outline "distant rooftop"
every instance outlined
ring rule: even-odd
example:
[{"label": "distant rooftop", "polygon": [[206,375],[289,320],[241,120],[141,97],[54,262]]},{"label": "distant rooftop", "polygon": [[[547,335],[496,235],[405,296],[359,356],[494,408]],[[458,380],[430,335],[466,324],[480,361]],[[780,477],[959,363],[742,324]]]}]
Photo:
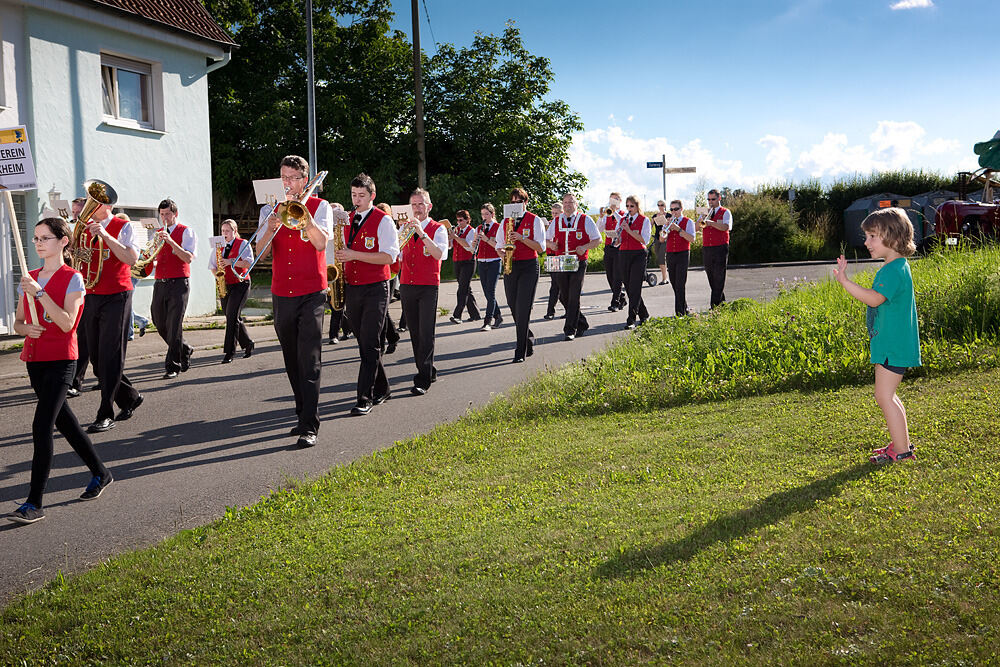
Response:
[{"label": "distant rooftop", "polygon": [[216,43],[228,46],[237,46],[228,33],[218,25],[199,0],[92,0],[93,4],[101,5],[126,14]]}]

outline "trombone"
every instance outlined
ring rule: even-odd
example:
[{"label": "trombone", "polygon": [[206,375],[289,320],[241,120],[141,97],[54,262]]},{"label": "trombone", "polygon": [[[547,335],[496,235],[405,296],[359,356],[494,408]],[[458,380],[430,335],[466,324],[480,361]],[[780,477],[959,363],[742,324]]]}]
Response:
[{"label": "trombone", "polygon": [[[329,171],[321,171],[310,181],[306,185],[303,192],[297,200],[288,200],[275,203],[262,219],[266,221],[271,215],[277,214],[283,226],[299,232],[302,240],[307,241],[308,237],[305,231],[311,216],[305,204],[315,189],[323,182]],[[277,232],[276,231],[242,274],[234,268],[234,273],[241,281],[247,279],[251,271],[257,263],[267,252]],[[260,225],[247,243],[252,243],[265,225]],[[289,188],[285,188],[286,194]]]}]

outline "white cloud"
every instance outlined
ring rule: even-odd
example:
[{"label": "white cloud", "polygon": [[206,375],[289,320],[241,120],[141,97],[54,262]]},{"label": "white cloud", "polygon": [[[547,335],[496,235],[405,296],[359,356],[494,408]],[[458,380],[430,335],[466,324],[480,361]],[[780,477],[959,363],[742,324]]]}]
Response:
[{"label": "white cloud", "polygon": [[904,10],[926,8],[932,8],[935,6],[932,0],[901,0],[890,5],[890,10]]},{"label": "white cloud", "polygon": [[927,131],[915,121],[878,121],[867,139],[853,143],[844,132],[829,131],[813,143],[796,146],[785,136],[767,134],[756,141],[761,150],[758,154],[732,156],[731,149],[715,145],[725,158],[718,156],[698,138],[677,145],[664,137],[641,137],[614,124],[575,134],[570,150],[570,166],[584,174],[589,181],[582,198],[592,210],[605,202],[610,191],[640,195],[649,209],[662,192],[662,176],[659,170],[646,168],[646,161],[659,161],[663,155],[668,167],[695,166],[697,174],[667,175],[667,197],[692,202],[701,180],[708,186],[752,189],[761,183],[818,178],[827,181],[857,173],[865,174],[877,170],[926,168],[947,173],[975,167],[975,157],[969,147],[952,138],[928,137]]},{"label": "white cloud", "polygon": [[776,178],[782,175],[785,171],[791,159],[791,151],[786,137],[773,135],[768,134],[758,140],[757,144],[768,150],[765,160],[767,172],[769,177]]}]

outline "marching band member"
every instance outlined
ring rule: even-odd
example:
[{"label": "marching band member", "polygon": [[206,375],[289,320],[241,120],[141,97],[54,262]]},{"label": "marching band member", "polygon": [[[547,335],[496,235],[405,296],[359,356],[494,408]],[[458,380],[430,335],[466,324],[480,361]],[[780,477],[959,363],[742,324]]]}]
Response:
[{"label": "marching band member", "polygon": [[[514,242],[513,247],[502,251],[506,256],[506,252],[513,252],[513,270],[504,279],[504,287],[507,301],[516,325],[516,344],[513,362],[520,363],[533,354],[534,335],[530,329],[530,318],[539,276],[538,253],[544,251],[545,231],[542,219],[526,210],[523,217],[515,222],[513,237]],[[527,193],[522,187],[512,189],[510,197],[512,203],[527,203],[529,198]],[[505,244],[504,225],[500,224],[496,239],[502,248]]]},{"label": "marching band member", "polygon": [[[385,324],[380,340],[380,346],[384,354],[393,354],[401,337],[395,325],[392,317],[387,305]],[[390,266],[391,275],[389,283],[390,296],[389,297],[389,305],[394,299],[399,300],[399,283],[398,266],[394,264]],[[392,206],[385,202],[375,205],[388,216],[392,216]]]},{"label": "marching band member", "polygon": [[[350,336],[352,332],[348,321],[344,313],[344,309],[337,310],[332,307],[332,300],[328,295],[327,302],[331,308],[331,312],[329,326],[329,331],[328,344],[337,344],[342,340],[347,340]],[[335,243],[331,234],[331,238],[327,245],[326,253],[327,257],[327,265],[335,263]],[[344,210],[343,205],[335,202],[331,204],[332,210]]]},{"label": "marching band member", "polygon": [[724,207],[720,206],[720,195],[718,190],[712,189],[706,194],[710,211],[700,221],[703,225],[703,262],[711,290],[710,305],[713,308],[725,302],[725,296],[724,291],[729,250],[729,240],[733,222],[731,212]]},{"label": "marching band member", "polygon": [[400,293],[403,312],[410,330],[410,337],[417,371],[411,393],[415,395],[424,395],[436,379],[436,370],[433,365],[435,327],[440,279],[441,262],[447,254],[448,234],[444,226],[428,217],[432,207],[430,193],[418,187],[411,195],[409,201],[415,219],[404,227],[404,240],[400,247]]},{"label": "marching band member", "polygon": [[[100,433],[115,427],[115,422],[129,419],[144,399],[124,373],[127,331],[131,325],[130,318],[133,293],[131,266],[138,260],[139,250],[136,246],[132,224],[111,215],[111,205],[101,204],[94,211],[83,235],[85,244],[99,236],[104,241],[103,266],[96,284],[86,295],[81,327],[85,329],[88,350],[101,390],[101,401],[96,418],[87,428],[88,433]],[[90,262],[81,262],[83,275],[91,275],[91,264],[99,261],[96,250]],[[120,407],[118,415],[114,414],[113,405]]]},{"label": "marching band member", "polygon": [[390,216],[373,205],[376,194],[376,185],[369,175],[360,174],[351,181],[351,196],[354,209],[350,225],[344,225],[345,248],[337,251],[336,258],[344,263],[345,277],[345,309],[358,343],[361,360],[357,384],[357,402],[351,411],[351,415],[368,415],[374,405],[382,403],[390,397],[390,390],[382,362],[381,341],[389,298],[390,265],[395,261],[399,253],[397,229]]},{"label": "marching band member", "polygon": [[476,259],[472,253],[476,230],[470,225],[471,217],[469,211],[463,209],[456,212],[457,227],[450,230],[453,246],[452,257],[455,274],[458,283],[457,296],[457,306],[449,321],[460,324],[463,309],[468,311],[470,323],[481,319],[475,296],[471,290],[471,281],[476,269]]},{"label": "marching band member", "polygon": [[[550,273],[550,287],[548,296],[547,307],[544,317],[547,321],[555,318],[555,310],[556,304],[560,299],[560,288],[555,273]],[[552,238],[551,233],[553,229],[557,224],[563,213],[563,207],[561,203],[557,202],[552,204],[551,209],[551,218],[546,231],[546,239]],[[546,256],[553,256],[557,254],[555,250],[546,243]],[[563,300],[563,307],[566,308],[566,304]]]},{"label": "marching band member", "polygon": [[640,211],[638,198],[631,194],[626,201],[627,215],[621,226],[621,242],[618,260],[620,273],[628,296],[628,314],[625,329],[635,329],[637,316],[641,326],[649,316],[641,294],[647,260],[647,246],[650,240],[651,230],[651,223]]},{"label": "marching band member", "polygon": [[[318,197],[310,196],[303,202],[311,217],[303,231],[308,240],[303,240],[301,231],[284,226],[274,208],[266,218],[267,209],[262,208],[259,223],[266,228],[258,241],[258,255],[273,254],[271,287],[275,329],[282,352],[286,372],[294,395],[297,424],[290,433],[298,436],[297,446],[302,448],[315,446],[319,427],[318,408],[321,374],[322,332],[327,290],[326,247],[331,231],[332,211],[327,201]],[[301,201],[309,174],[309,163],[298,155],[288,155],[282,159],[279,167],[282,184],[287,188],[286,199]]]},{"label": "marching band member", "polygon": [[[34,449],[28,498],[8,518],[24,525],[44,519],[43,494],[50,473],[53,456],[53,427],[57,428],[90,470],[93,477],[80,498],[87,500],[97,498],[113,479],[66,401],[66,395],[75,374],[75,365],[78,354],[76,332],[84,306],[85,286],[82,276],[67,265],[72,232],[68,224],[60,218],[45,218],[35,226],[33,242],[44,266],[21,278],[14,327],[15,332],[26,337],[20,359],[26,362],[30,383],[38,398],[32,426]],[[35,309],[42,321],[27,322],[25,316],[29,309],[27,299],[35,299]]]},{"label": "marching band member", "polygon": [[503,227],[495,219],[495,209],[492,203],[485,203],[481,208],[482,223],[477,231],[477,236],[479,243],[477,250],[477,260],[481,286],[483,290],[486,302],[481,331],[488,331],[501,325],[502,319],[499,306],[496,299],[496,287],[502,267],[501,259],[496,249],[498,236],[498,231]]},{"label": "marching band member", "polygon": [[656,261],[661,273],[660,285],[664,285],[668,284],[668,274],[666,258],[667,227],[669,215],[666,202],[662,199],[657,201],[658,213],[652,218],[652,223],[654,227],[652,233],[653,245]]},{"label": "marching band member", "polygon": [[665,252],[669,279],[675,295],[675,314],[679,316],[686,315],[688,311],[686,300],[686,282],[690,257],[690,244],[694,241],[696,230],[694,221],[683,215],[683,206],[681,200],[674,200],[669,203],[671,216],[665,228],[666,234]]},{"label": "marching band member", "polygon": [[626,213],[621,209],[621,194],[617,192],[612,192],[609,197],[609,204],[604,212],[603,223],[603,232],[605,236],[604,255],[604,265],[606,278],[612,293],[612,298],[608,310],[614,312],[623,309],[626,304],[621,272],[619,266],[619,248],[621,241],[620,235],[616,234],[620,221]]},{"label": "marching band member", "polygon": [[[225,242],[222,251],[221,265],[225,271],[224,278],[226,286],[226,293],[221,299],[221,307],[226,317],[226,325],[223,350],[224,356],[221,363],[229,363],[233,360],[237,341],[244,352],[244,358],[250,358],[256,343],[251,339],[241,316],[242,310],[249,294],[250,279],[240,280],[233,270],[234,265],[242,273],[249,267],[253,259],[253,254],[249,243],[240,237],[236,222],[229,218],[222,222],[221,229]],[[208,268],[214,278],[219,268],[216,252],[211,252]]]},{"label": "marching band member", "polygon": [[[68,397],[72,398],[80,395],[87,368],[89,364],[90,358],[86,342],[85,329],[81,326],[77,330],[78,346],[78,357],[75,375],[72,383],[67,393]],[[72,200],[71,205],[72,219],[71,224],[75,223],[85,205],[86,197],[78,197]],[[140,336],[144,334],[144,329],[141,329]],[[132,283],[134,288],[135,282]]]},{"label": "marching band member", "polygon": [[561,209],[563,212],[550,227],[547,236],[547,247],[554,251],[554,255],[575,254],[579,257],[579,268],[572,272],[559,272],[551,273],[559,288],[560,299],[566,306],[566,320],[564,324],[565,340],[571,340],[584,334],[590,326],[584,315],[580,311],[580,299],[586,271],[587,259],[590,250],[599,246],[601,242],[601,234],[595,222],[587,215],[577,212],[577,201],[574,194],[568,193],[563,196]]},{"label": "marching band member", "polygon": [[159,335],[168,346],[165,362],[165,380],[176,377],[179,371],[187,371],[194,348],[183,340],[183,321],[189,294],[190,265],[195,256],[196,238],[193,230],[178,221],[178,206],[168,197],[159,203],[158,212],[164,227],[155,232],[164,242],[156,256],[155,280],[151,303],[151,317]]}]

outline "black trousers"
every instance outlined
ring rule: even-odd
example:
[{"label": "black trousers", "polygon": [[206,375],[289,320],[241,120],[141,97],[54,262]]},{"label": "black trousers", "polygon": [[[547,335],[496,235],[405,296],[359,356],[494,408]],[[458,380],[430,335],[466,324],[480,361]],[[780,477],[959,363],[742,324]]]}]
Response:
[{"label": "black trousers", "polygon": [[182,370],[182,362],[192,354],[194,349],[183,340],[183,319],[186,309],[190,289],[188,278],[172,278],[170,279],[157,279],[154,284],[151,305],[151,318],[160,336],[168,346],[165,362],[165,371],[176,372]]},{"label": "black trousers", "polygon": [[523,358],[533,350],[533,344],[534,336],[529,327],[532,307],[539,277],[539,265],[536,259],[514,260],[511,273],[504,276],[504,288],[508,306],[511,311],[516,327],[516,337],[515,358]]},{"label": "black trousers", "polygon": [[317,433],[319,428],[318,404],[321,381],[321,359],[323,320],[326,301],[324,291],[291,297],[272,296],[275,329],[282,352],[285,369],[295,398],[295,409],[299,428],[306,432]]},{"label": "black trousers", "polygon": [[555,307],[557,302],[561,303],[565,309],[567,307],[565,299],[562,295],[560,286],[557,277],[560,273],[550,273],[550,285],[547,304],[546,315],[555,315]]},{"label": "black trousers", "polygon": [[675,315],[684,315],[687,313],[686,290],[686,283],[690,258],[690,250],[685,251],[671,252],[666,252],[666,261],[669,280],[673,288],[675,299]]},{"label": "black trousers", "polygon": [[223,351],[227,354],[235,352],[235,347],[237,342],[244,351],[252,342],[242,318],[241,313],[247,299],[250,285],[249,280],[227,285],[227,293],[221,300],[221,306],[226,318],[226,325]]},{"label": "black trousers", "polygon": [[108,295],[96,294],[87,294],[81,324],[86,331],[89,352],[94,371],[101,388],[101,401],[95,421],[114,418],[113,404],[122,409],[132,408],[139,394],[123,371],[125,361],[128,329],[131,325],[130,317],[133,292],[129,290]]},{"label": "black trousers", "polygon": [[93,475],[106,475],[108,471],[98,456],[90,439],[81,427],[66,401],[66,394],[75,375],[76,360],[60,360],[41,362],[27,362],[27,369],[31,386],[38,398],[32,425],[34,447],[29,494],[26,501],[41,509],[43,505],[43,494],[51,469],[54,448],[53,437],[53,428],[57,428]]},{"label": "black trousers", "polygon": [[402,308],[409,328],[411,342],[417,373],[413,380],[416,387],[428,390],[436,374],[433,369],[435,334],[435,324],[437,313],[438,293],[439,289],[437,285],[414,285],[400,284],[400,292]]},{"label": "black trousers", "polygon": [[77,331],[78,351],[78,358],[76,361],[76,368],[74,377],[71,386],[78,390],[82,389],[82,385],[85,378],[87,367],[90,361],[90,357],[86,339],[85,330],[81,319],[81,323],[78,327]]},{"label": "black trousers", "polygon": [[634,323],[638,317],[640,323],[648,319],[649,315],[641,295],[641,291],[645,276],[647,259],[647,250],[625,250],[619,251],[618,262],[621,276],[628,299],[628,310],[627,323]]},{"label": "black trousers", "polygon": [[342,330],[344,337],[353,332],[345,313],[346,307],[339,310],[334,310],[328,297],[327,302],[331,307],[331,312],[329,326],[329,338],[331,339],[339,337]]},{"label": "black trousers", "polygon": [[559,286],[559,297],[566,309],[566,318],[563,331],[565,335],[581,334],[589,328],[589,323],[585,317],[580,311],[580,299],[586,271],[587,260],[581,259],[579,269],[573,272],[558,272],[552,274],[554,282]]},{"label": "black trousers", "polygon": [[604,246],[604,263],[606,278],[612,294],[611,305],[617,305],[623,302],[623,282],[620,267],[620,249],[609,244]]},{"label": "black trousers", "polygon": [[388,280],[364,285],[345,285],[345,311],[357,340],[361,362],[357,382],[357,403],[362,404],[372,404],[376,398],[380,398],[389,394],[389,387],[382,361],[381,341],[389,299]]},{"label": "black trousers", "polygon": [[472,278],[476,270],[476,260],[465,260],[453,262],[458,283],[457,298],[457,305],[453,316],[460,320],[464,309],[467,311],[471,320],[481,320],[475,297],[470,287]]},{"label": "black trousers", "polygon": [[729,248],[728,244],[703,248],[703,261],[706,274],[711,290],[710,304],[712,308],[726,301],[724,292]]}]

